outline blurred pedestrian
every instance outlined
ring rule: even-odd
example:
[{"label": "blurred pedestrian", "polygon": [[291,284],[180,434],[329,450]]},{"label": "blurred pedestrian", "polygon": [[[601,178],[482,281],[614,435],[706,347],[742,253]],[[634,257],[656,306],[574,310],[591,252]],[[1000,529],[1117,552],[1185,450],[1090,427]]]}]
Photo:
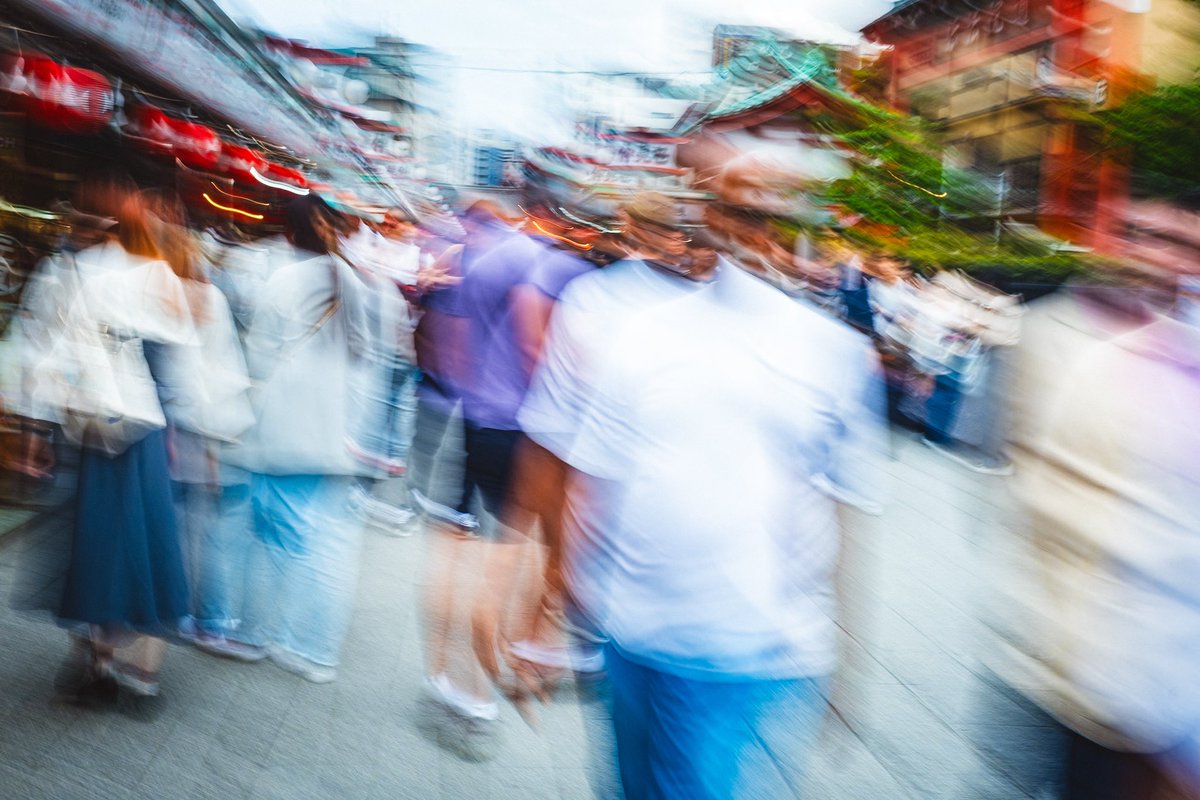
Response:
[{"label": "blurred pedestrian", "polygon": [[[84,184],[74,205],[84,212],[117,221],[99,245],[80,252],[73,261],[80,279],[65,328],[66,357],[92,379],[86,385],[97,392],[86,399],[79,393],[67,395],[62,422],[83,445],[79,471],[73,543],[59,617],[72,634],[73,661],[59,685],[71,698],[84,701],[113,696],[117,686],[137,713],[152,713],[158,708],[159,674],[167,647],[166,637],[175,635],[190,613],[188,585],[172,502],[167,443],[160,397],[170,346],[195,344],[188,291],[155,242],[145,205],[129,181],[112,179]],[[116,426],[102,410],[116,401],[125,413],[125,423]],[[120,389],[120,398],[100,388],[113,380]],[[100,359],[101,348],[112,356]]]},{"label": "blurred pedestrian", "polygon": [[[1030,315],[1016,361],[1011,449],[1017,469],[1012,487],[1018,513],[994,629],[1001,633],[993,663],[999,675],[1046,723],[1026,749],[996,754],[1031,792],[1049,786],[1057,797],[1094,799],[1200,797],[1200,693],[1195,688],[1194,667],[1200,659],[1200,597],[1194,575],[1200,559],[1200,443],[1190,410],[1200,405],[1200,334],[1191,322],[1186,298],[1172,309],[1155,308],[1159,277],[1127,270],[1113,286],[1076,287],[1040,303]],[[1196,211],[1175,208],[1159,227],[1169,249],[1185,251],[1157,265],[1178,273],[1196,273],[1200,260]],[[1147,248],[1151,259],[1164,251]]]},{"label": "blurred pedestrian", "polygon": [[[833,571],[838,536],[831,497],[865,504],[871,483],[864,467],[877,442],[870,352],[858,338],[725,262],[709,273],[696,268],[708,259],[683,259],[672,243],[683,226],[667,197],[637,198],[625,212],[635,241],[630,260],[574,282],[554,323],[545,360],[522,416],[531,445],[521,485],[561,491],[563,580],[577,617],[604,637],[617,756],[625,797],[778,796],[781,770],[794,782],[823,704],[818,689],[834,662]],[[476,629],[483,658],[498,647],[499,622],[481,615]],[[537,675],[510,652],[509,661],[526,684]],[[592,322],[572,301],[589,297],[589,311],[605,309]],[[650,290],[647,276],[676,276]],[[573,347],[570,358],[555,357],[558,346]],[[621,296],[644,298],[630,309]],[[535,497],[529,505],[556,503]]]},{"label": "blurred pedestrian", "polygon": [[349,491],[364,470],[345,448],[351,420],[351,387],[358,381],[370,335],[364,308],[365,288],[344,261],[336,258],[340,216],[315,194],[294,199],[288,209],[288,236],[299,260],[273,271],[245,341],[249,372],[256,382],[256,424],[227,455],[230,463],[252,472],[250,508],[261,544],[260,558],[251,575],[254,591],[247,603],[238,637],[247,644],[264,647],[275,664],[315,683],[334,681],[355,598],[362,527],[349,509]]},{"label": "blurred pedestrian", "polygon": [[250,557],[253,535],[242,523],[241,510],[249,496],[249,477],[247,472],[224,462],[223,445],[236,442],[255,421],[249,398],[250,382],[234,318],[224,294],[211,282],[204,267],[198,238],[188,229],[187,214],[177,196],[156,192],[147,198],[153,239],[183,284],[196,332],[195,347],[169,349],[164,377],[164,411],[169,424],[170,466],[191,590],[192,640],[205,651],[250,662],[264,656],[263,650],[238,641],[239,611],[245,591],[245,565]]}]

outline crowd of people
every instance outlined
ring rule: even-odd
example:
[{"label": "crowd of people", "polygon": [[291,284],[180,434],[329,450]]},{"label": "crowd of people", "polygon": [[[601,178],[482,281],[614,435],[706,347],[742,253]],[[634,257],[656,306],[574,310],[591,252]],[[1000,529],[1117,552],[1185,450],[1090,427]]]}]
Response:
[{"label": "crowd of people", "polygon": [[[1147,797],[1150,784],[1195,790],[1200,713],[1188,668],[1198,654],[1196,581],[1200,444],[1185,415],[1199,406],[1194,288],[1171,294],[1147,278],[1104,292],[1064,290],[1052,313],[1034,315],[1018,338],[1018,300],[951,272],[917,279],[898,258],[827,240],[786,246],[760,219],[714,207],[707,226],[688,225],[672,198],[647,191],[621,208],[616,233],[537,208],[520,219],[482,199],[451,220],[426,221],[307,194],[290,202],[284,235],[255,238],[229,225],[194,231],[178,198],[110,176],[85,181],[69,206],[70,241],[40,267],[21,298],[21,386],[7,401],[45,437],[58,433],[81,448],[72,551],[57,616],[72,646],[57,684],[64,701],[158,713],[160,669],[172,641],[245,662],[265,659],[316,684],[334,681],[354,606],[364,523],[402,534],[419,515],[430,540],[423,604],[425,700],[464,756],[486,757],[504,697],[525,713],[569,672],[604,700],[594,788],[603,796],[638,798],[786,797],[797,790],[837,663],[839,542],[846,520],[884,510],[886,421],[917,426],[929,445],[981,472],[1011,472],[1027,542],[1013,571],[1047,590],[1005,606],[1027,612],[1002,633],[997,675],[1075,741],[1056,785],[1065,797]],[[973,402],[986,430],[973,438],[959,424]],[[1001,405],[1018,407],[1017,423],[1002,426]],[[1132,378],[1137,398],[1110,391]]]}]

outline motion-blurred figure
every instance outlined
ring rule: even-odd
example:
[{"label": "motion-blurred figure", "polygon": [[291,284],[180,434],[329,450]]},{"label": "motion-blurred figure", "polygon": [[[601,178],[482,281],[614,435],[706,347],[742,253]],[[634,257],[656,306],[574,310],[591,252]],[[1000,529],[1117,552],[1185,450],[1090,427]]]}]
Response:
[{"label": "motion-blurred figure", "polygon": [[484,510],[496,518],[494,527],[500,531],[508,524],[505,511],[511,485],[513,450],[517,439],[516,414],[524,395],[528,371],[516,293],[527,282],[540,251],[537,245],[510,225],[499,208],[480,200],[466,211],[463,221],[468,237],[458,257],[463,278],[454,295],[452,329],[443,332],[454,337],[462,350],[455,389],[461,393],[463,449],[462,481],[454,509],[428,503],[433,534],[425,604],[427,697],[451,728],[447,733],[452,745],[474,759],[489,754],[499,709],[469,650],[467,621],[479,570],[487,552],[479,532],[488,533],[470,512],[476,492]]},{"label": "motion-blurred figure", "polygon": [[[64,395],[59,420],[82,445],[73,541],[59,617],[72,633],[73,661],[60,677],[60,689],[72,700],[88,702],[126,695],[135,713],[155,713],[158,708],[159,673],[167,648],[165,637],[177,634],[190,613],[188,585],[172,502],[167,440],[161,408],[172,345],[192,346],[195,296],[188,293],[182,263],[168,259],[154,237],[146,208],[131,182],[113,179],[85,182],[74,204],[80,211],[116,221],[99,243],[70,257],[78,285],[60,322],[58,357],[46,365],[46,381],[89,375],[88,382]],[[144,421],[135,428],[114,428],[94,414],[114,405]],[[113,380],[116,390],[100,389]]]},{"label": "motion-blurred figure", "polygon": [[[1033,707],[1053,720],[1045,742],[1030,741],[1024,752],[999,754],[1032,793],[1049,784],[1063,798],[1199,797],[1200,691],[1196,689],[1195,668],[1200,661],[1200,595],[1196,575],[1200,559],[1200,436],[1191,417],[1200,405],[1200,333],[1190,312],[1195,299],[1181,293],[1177,306],[1163,311],[1152,274],[1128,271],[1115,286],[1077,288],[1041,303],[1030,317],[1016,363],[1012,450],[1017,469],[1013,487],[1019,513],[1007,589],[1000,600],[998,674]],[[1172,207],[1154,215],[1154,232],[1130,243],[1134,257],[1180,274],[1200,268],[1197,213]],[[1051,769],[1036,769],[1033,753],[1041,764],[1052,753]],[[1156,238],[1164,247],[1144,246]]]},{"label": "motion-blurred figure", "polygon": [[223,461],[222,446],[237,441],[255,421],[249,399],[250,384],[234,318],[223,293],[211,282],[203,266],[199,240],[187,229],[187,218],[181,203],[172,195],[156,194],[149,196],[151,231],[158,247],[181,280],[196,331],[195,347],[170,352],[163,378],[163,406],[169,426],[170,466],[192,595],[193,641],[204,650],[220,655],[247,660],[259,659],[261,651],[236,641],[237,614],[245,588],[242,579],[253,539],[236,514],[230,519],[227,512],[248,494],[248,475]]},{"label": "motion-blurred figure", "polygon": [[[857,336],[701,249],[686,258],[681,222],[668,197],[640,195],[625,211],[631,258],[571,284],[555,320],[542,367],[521,417],[530,438],[521,484],[561,492],[563,580],[577,619],[608,640],[604,654],[612,695],[612,721],[621,780],[626,798],[780,796],[797,782],[808,743],[823,706],[819,687],[835,664],[834,573],[838,539],[834,498],[865,503],[871,487],[865,468],[878,444],[872,354]],[[485,652],[496,643],[497,620],[479,619],[479,644]],[[529,679],[529,669],[509,654],[519,679]]]},{"label": "motion-blurred figure", "polygon": [[346,444],[350,451],[374,476],[352,491],[353,502],[364,516],[388,534],[402,534],[415,514],[402,500],[400,506],[384,500],[379,493],[392,487],[385,480],[404,474],[415,413],[416,372],[412,314],[403,287],[416,285],[421,253],[417,247],[385,235],[408,224],[394,216],[384,215],[381,221],[367,220],[353,235],[340,241],[341,256],[354,268],[355,274],[365,287],[366,313],[371,334],[360,386],[355,387],[354,422]]},{"label": "motion-blurred figure", "polygon": [[265,648],[276,664],[315,683],[334,681],[354,602],[362,528],[349,509],[349,491],[364,469],[347,451],[346,440],[351,421],[350,389],[358,381],[369,336],[364,308],[365,288],[345,263],[337,258],[339,216],[318,197],[311,195],[295,199],[288,209],[288,235],[298,261],[275,270],[267,282],[246,339],[246,357],[251,376],[256,380],[256,424],[227,455],[229,462],[252,472],[249,503],[242,508],[262,540],[263,565],[248,576],[254,590],[247,599],[238,635],[244,643]]}]

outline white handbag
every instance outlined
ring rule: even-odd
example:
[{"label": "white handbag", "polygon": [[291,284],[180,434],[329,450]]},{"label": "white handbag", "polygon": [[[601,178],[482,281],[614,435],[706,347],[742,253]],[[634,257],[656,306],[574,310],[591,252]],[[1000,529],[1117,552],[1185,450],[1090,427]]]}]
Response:
[{"label": "white handbag", "polygon": [[[116,457],[154,430],[166,428],[166,420],[143,349],[142,328],[152,331],[163,329],[154,339],[165,340],[168,327],[186,331],[191,322],[157,320],[146,312],[148,287],[170,286],[151,280],[168,267],[160,262],[140,261],[133,265],[83,281],[64,316],[54,342],[38,371],[39,404],[55,409],[65,437],[72,442]],[[102,320],[94,309],[104,309]],[[184,301],[176,297],[177,307]]]},{"label": "white handbag", "polygon": [[118,456],[151,432],[166,427],[166,422],[143,350],[142,341],[136,334],[111,328],[107,325],[82,323],[83,329],[74,333],[78,371],[63,408],[62,429],[68,440],[111,456]]}]

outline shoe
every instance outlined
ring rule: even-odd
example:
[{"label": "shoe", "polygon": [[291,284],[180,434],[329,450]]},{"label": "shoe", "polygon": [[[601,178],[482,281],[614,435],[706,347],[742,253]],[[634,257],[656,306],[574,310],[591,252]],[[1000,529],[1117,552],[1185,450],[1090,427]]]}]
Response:
[{"label": "shoe", "polygon": [[416,517],[416,512],[409,508],[395,506],[372,496],[360,487],[355,488],[359,491],[351,500],[358,512],[365,520],[385,528],[388,532],[400,536],[411,535],[411,530],[401,530],[406,526]]},{"label": "shoe", "polygon": [[978,473],[997,476],[1008,476],[1013,475],[1015,471],[1012,462],[1002,456],[982,456],[967,463],[968,468]]},{"label": "shoe", "polygon": [[484,701],[477,698],[453,685],[449,678],[444,673],[426,679],[426,689],[433,699],[464,718],[488,721],[496,721],[499,716],[499,705],[493,701]]},{"label": "shoe", "polygon": [[438,745],[469,761],[480,762],[494,758],[497,752],[499,737],[499,708],[497,703],[482,701],[455,687],[445,674],[441,674],[427,679],[421,704],[425,710],[417,716],[417,727],[426,729]]},{"label": "shoe", "polygon": [[190,639],[198,649],[213,655],[249,663],[261,661],[267,657],[267,652],[265,648],[231,639],[219,634],[211,634],[203,632],[198,632]]},{"label": "shoe", "polygon": [[1014,471],[1011,462],[1001,456],[993,456],[985,454],[970,446],[939,442],[923,437],[922,444],[976,473],[1000,476],[1012,475]]},{"label": "shoe", "polygon": [[123,692],[142,697],[153,697],[158,695],[160,690],[157,674],[148,673],[129,664],[114,664],[111,669],[111,676]]},{"label": "shoe", "polygon": [[378,471],[382,474],[387,474],[390,466],[390,462],[379,456],[366,450],[356,441],[348,436],[345,440],[345,447],[352,457],[361,463]]},{"label": "shoe", "polygon": [[334,667],[318,664],[283,648],[277,647],[268,647],[267,652],[268,656],[274,664],[282,669],[297,675],[312,683],[321,684],[329,683],[335,680],[338,674]]},{"label": "shoe", "polygon": [[603,652],[598,646],[574,642],[563,645],[548,645],[527,641],[519,641],[512,644],[510,648],[513,655],[537,665],[553,669],[570,670],[579,673],[595,673],[602,672],[604,668]]},{"label": "shoe", "polygon": [[413,489],[411,493],[416,503],[426,515],[433,519],[452,524],[467,530],[476,530],[479,526],[477,517],[472,514],[453,510],[424,496],[420,491]]}]

